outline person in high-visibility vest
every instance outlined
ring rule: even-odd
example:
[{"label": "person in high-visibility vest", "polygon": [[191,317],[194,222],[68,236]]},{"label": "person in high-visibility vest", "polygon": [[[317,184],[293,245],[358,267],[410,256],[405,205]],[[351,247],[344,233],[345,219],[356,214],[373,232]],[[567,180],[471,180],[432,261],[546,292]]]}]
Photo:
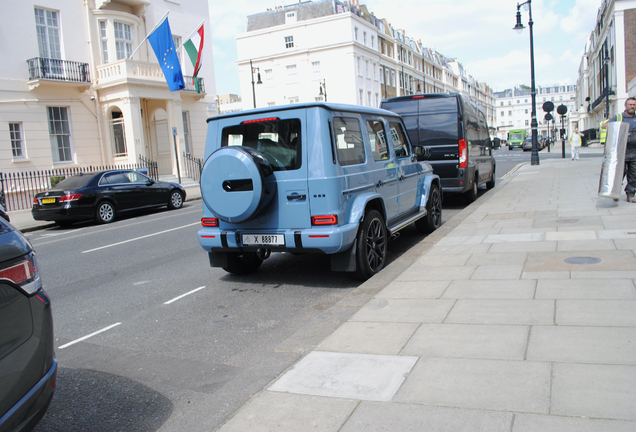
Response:
[{"label": "person in high-visibility vest", "polygon": [[600,144],[604,145],[606,141],[606,137],[607,133],[606,124],[608,123],[609,119],[607,119],[600,122],[600,129],[599,127],[600,133]]},{"label": "person in high-visibility vest", "polygon": [[[627,202],[636,203],[636,98],[630,96],[625,102],[625,109],[623,113],[619,113],[611,117],[607,122],[625,122],[629,124],[629,134],[627,142],[625,157],[625,171],[627,179],[627,183],[625,190]],[[607,128],[606,122],[601,128]]]}]

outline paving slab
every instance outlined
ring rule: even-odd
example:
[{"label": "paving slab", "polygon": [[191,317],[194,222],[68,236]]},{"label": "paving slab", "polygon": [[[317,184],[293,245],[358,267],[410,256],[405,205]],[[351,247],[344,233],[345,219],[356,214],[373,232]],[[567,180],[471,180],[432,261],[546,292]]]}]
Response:
[{"label": "paving slab", "polygon": [[558,279],[542,279],[537,281],[537,287],[535,297],[537,299],[627,299],[636,300],[636,290],[631,279],[618,279],[614,280],[610,283],[605,279],[570,279],[566,280]]},{"label": "paving slab", "polygon": [[480,265],[520,265],[524,264],[528,254],[524,252],[512,252],[510,253],[488,253],[472,254],[466,263],[466,264],[479,266]]},{"label": "paving slab", "polygon": [[488,252],[541,252],[556,251],[557,245],[556,241],[522,241],[518,242],[501,242],[492,244]]},{"label": "paving slab", "polygon": [[559,415],[588,417],[636,421],[636,366],[608,365],[576,364],[572,363],[555,363],[553,367],[553,379],[551,405],[551,413]]},{"label": "paving slab", "polygon": [[442,280],[447,281],[459,279],[469,279],[475,271],[476,266],[459,266],[437,267],[427,267],[414,264],[396,278],[400,281],[419,280]]},{"label": "paving slab", "polygon": [[550,392],[550,363],[494,360],[432,358],[420,360],[394,399],[398,402],[462,408],[540,413],[548,413]]},{"label": "paving slab", "polygon": [[443,293],[441,298],[470,299],[530,299],[534,298],[536,284],[536,280],[473,280],[463,281],[453,281]]},{"label": "paving slab", "polygon": [[293,432],[307,430],[322,432],[337,432],[359,403],[358,401],[352,400],[271,392],[265,391],[245,407],[219,430],[223,432],[269,432],[273,431],[286,432]]},{"label": "paving slab", "polygon": [[557,251],[575,251],[598,250],[617,250],[616,245],[613,240],[560,240],[557,244]]},{"label": "paving slab", "polygon": [[560,325],[599,326],[622,326],[631,327],[636,326],[636,300],[557,300],[557,306],[555,320],[555,324]]},{"label": "paving slab", "polygon": [[527,360],[578,363],[615,364],[636,365],[636,327],[592,327],[570,326],[533,326],[531,330],[527,353]]},{"label": "paving slab", "polygon": [[418,298],[440,298],[451,283],[451,281],[393,281],[384,289],[377,294],[376,294],[375,298],[391,298],[395,299]]},{"label": "paving slab", "polygon": [[509,432],[512,422],[512,414],[492,411],[484,411],[427,406],[422,405],[397,403],[387,404],[368,402],[362,402],[342,428],[341,432],[383,432],[390,431],[411,432],[421,432],[425,431],[446,432],[468,431],[475,432]]},{"label": "paving slab", "polygon": [[482,265],[478,266],[473,274],[472,273],[471,279],[476,280],[500,280],[504,279],[509,280],[518,280],[522,273],[524,266],[522,265],[513,265],[509,264],[507,265]]},{"label": "paving slab", "polygon": [[455,303],[455,300],[449,299],[373,299],[369,303],[349,319],[352,321],[422,323],[437,323],[442,322]]},{"label": "paving slab", "polygon": [[555,302],[550,300],[509,300],[459,299],[444,321],[445,323],[480,324],[505,324],[528,325],[549,325],[553,324]]},{"label": "paving slab", "polygon": [[301,360],[274,383],[269,389],[271,391],[362,400],[379,401],[387,401],[391,400],[418,359],[418,357],[339,353],[314,351]]},{"label": "paving slab", "polygon": [[465,358],[498,359],[507,360],[524,360],[530,326],[490,325],[441,324],[423,324],[417,330],[400,353],[402,355],[415,355],[423,358],[430,357]]},{"label": "paving slab", "polygon": [[[611,271],[619,270],[636,269],[636,257],[632,254],[619,251],[590,250],[588,251],[569,251],[538,253],[529,253],[527,259],[524,270],[529,271]],[[599,260],[595,262],[585,263],[571,263],[571,258],[593,258]]]},{"label": "paving slab", "polygon": [[636,423],[632,422],[597,419],[565,417],[551,415],[517,414],[514,420],[514,426],[511,432],[633,432],[636,428]]},{"label": "paving slab", "polygon": [[419,326],[417,323],[385,323],[363,322],[347,322],[342,325],[331,335],[318,345],[317,350],[322,351],[371,354],[396,355],[400,354],[405,345],[411,338]]}]

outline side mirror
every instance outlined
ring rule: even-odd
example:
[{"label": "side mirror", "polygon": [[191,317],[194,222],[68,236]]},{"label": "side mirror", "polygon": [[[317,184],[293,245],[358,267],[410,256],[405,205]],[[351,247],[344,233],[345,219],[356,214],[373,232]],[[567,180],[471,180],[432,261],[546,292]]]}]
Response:
[{"label": "side mirror", "polygon": [[151,178],[146,182],[147,187],[148,186],[152,186],[151,185],[155,184],[155,180]]},{"label": "side mirror", "polygon": [[424,161],[429,159],[431,154],[430,150],[431,149],[420,145],[417,145],[413,147],[413,153],[417,161]]}]

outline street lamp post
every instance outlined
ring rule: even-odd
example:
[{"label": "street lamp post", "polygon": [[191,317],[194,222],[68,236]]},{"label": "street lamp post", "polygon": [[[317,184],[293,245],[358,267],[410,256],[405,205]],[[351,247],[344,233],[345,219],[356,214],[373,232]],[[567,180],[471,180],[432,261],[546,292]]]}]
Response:
[{"label": "street lamp post", "polygon": [[320,81],[319,95],[324,97],[325,102],[327,102],[326,82],[324,78],[321,83]]},{"label": "street lamp post", "polygon": [[532,146],[531,165],[539,165],[540,161],[539,162],[538,145],[537,143],[538,133],[537,129],[538,125],[536,115],[536,93],[535,82],[534,59],[533,32],[533,24],[531,10],[531,0],[525,2],[517,5],[516,25],[513,29],[520,33],[525,27],[521,22],[521,16],[520,7],[524,5],[528,5],[529,17],[530,49],[531,65],[531,90],[532,110],[531,117],[532,139]]},{"label": "street lamp post", "polygon": [[253,67],[251,58],[250,61],[251,76],[252,80],[251,81],[253,93],[253,107],[256,108],[255,89],[254,72],[257,71],[257,80],[256,84],[262,84],[260,73],[260,69],[257,67]]},{"label": "street lamp post", "polygon": [[605,115],[605,119],[608,119],[610,117],[609,96],[609,64],[610,60],[608,52],[607,44],[605,44],[603,62],[604,66],[605,84],[606,108]]}]

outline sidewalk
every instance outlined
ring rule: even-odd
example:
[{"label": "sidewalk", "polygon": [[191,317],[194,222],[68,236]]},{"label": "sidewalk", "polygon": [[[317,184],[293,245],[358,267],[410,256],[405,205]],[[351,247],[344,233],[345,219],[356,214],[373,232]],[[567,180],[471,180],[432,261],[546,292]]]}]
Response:
[{"label": "sidewalk", "polygon": [[[27,210],[21,210],[9,212],[10,223],[22,232],[28,232],[42,229],[55,226],[54,222],[44,221],[35,221],[32,216],[30,208]],[[201,194],[199,186],[195,187],[190,187],[186,188],[186,201],[189,201],[201,199]]]},{"label": "sidewalk", "polygon": [[[636,431],[636,205],[625,202],[624,194],[618,203],[597,196],[602,158],[573,160],[567,159],[542,159],[538,167],[527,164],[332,308],[331,315],[345,317],[328,338],[314,341],[308,326],[277,348],[307,355],[247,403],[220,430],[224,432],[243,431],[486,431],[490,432],[601,431]],[[602,154],[603,148],[583,148],[580,152]]]}]

